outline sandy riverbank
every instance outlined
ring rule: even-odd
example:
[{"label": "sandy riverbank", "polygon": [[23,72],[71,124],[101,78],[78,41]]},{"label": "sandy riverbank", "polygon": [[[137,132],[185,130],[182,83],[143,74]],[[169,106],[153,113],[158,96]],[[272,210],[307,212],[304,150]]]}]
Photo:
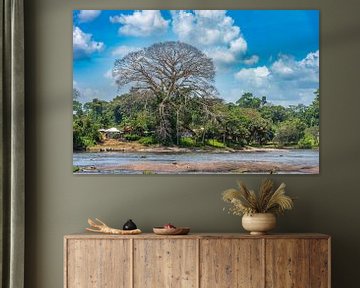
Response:
[{"label": "sandy riverbank", "polygon": [[155,153],[191,153],[202,152],[225,153],[231,153],[240,151],[245,152],[259,152],[282,151],[286,151],[287,149],[249,147],[245,147],[240,149],[235,149],[227,147],[225,148],[216,148],[208,146],[199,148],[199,147],[190,148],[186,148],[174,146],[166,146],[156,145],[146,146],[141,144],[137,142],[123,142],[113,139],[109,139],[100,144],[93,146],[88,148],[87,152],[132,152]]},{"label": "sandy riverbank", "polygon": [[199,173],[232,173],[236,174],[247,173],[260,173],[264,174],[277,173],[286,173],[309,174],[315,174],[319,173],[319,166],[309,166],[291,165],[278,163],[260,162],[230,162],[209,162],[193,163],[179,162],[167,163],[145,162],[138,162],[136,163],[115,166],[99,167],[82,167],[83,172],[90,171],[101,173],[101,172],[122,171],[127,171],[151,173],[157,174],[158,173],[167,173],[171,174],[178,173],[184,174]]},{"label": "sandy riverbank", "polygon": [[[226,148],[221,149],[217,148],[209,147],[194,148],[168,147],[157,145],[146,146],[136,142],[123,142],[115,140],[108,140],[102,144],[90,148],[88,152],[95,153],[93,156],[94,164],[86,163],[93,166],[81,166],[79,173],[129,174],[133,173],[138,174],[189,174],[204,173],[225,174],[258,173],[267,174],[272,173],[305,174],[319,174],[319,167],[316,163],[308,164],[299,164],[305,161],[284,161],[276,157],[289,157],[287,154],[296,153],[297,149],[284,149],[249,147],[237,150]],[[96,162],[96,154],[101,151],[106,159],[108,154],[111,160],[112,154],[106,152],[120,152],[119,159],[125,159],[135,157],[137,161],[132,161],[118,162],[113,160],[111,164],[104,162]],[[205,161],[193,161],[192,155],[190,160],[186,160],[188,156],[174,156],[173,160],[167,161],[169,155],[183,154],[193,153],[194,157],[207,153],[215,155],[230,153],[227,157],[224,154],[225,161],[218,156],[210,157]],[[270,156],[269,160],[257,159],[256,153],[266,155],[267,152],[278,152],[274,156]],[[247,160],[235,160],[238,153],[249,153],[254,154]],[[147,157],[145,153],[153,154],[158,153],[163,155],[159,156],[162,161],[152,159]],[[139,154],[138,158],[130,154],[135,155]],[[120,155],[125,155],[124,158]],[[273,153],[268,154],[273,155]]]}]

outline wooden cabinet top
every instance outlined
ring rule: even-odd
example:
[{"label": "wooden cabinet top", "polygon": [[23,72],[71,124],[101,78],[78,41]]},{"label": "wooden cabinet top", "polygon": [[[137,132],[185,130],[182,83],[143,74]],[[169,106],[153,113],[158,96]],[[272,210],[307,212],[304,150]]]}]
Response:
[{"label": "wooden cabinet top", "polygon": [[243,233],[191,233],[187,235],[157,235],[153,233],[144,233],[137,235],[113,235],[92,233],[88,233],[84,232],[86,233],[71,234],[63,236],[66,239],[162,239],[166,238],[167,239],[171,238],[178,239],[207,239],[211,238],[222,239],[328,239],[331,237],[328,235],[317,233],[296,233],[278,234],[256,235],[251,235]]}]

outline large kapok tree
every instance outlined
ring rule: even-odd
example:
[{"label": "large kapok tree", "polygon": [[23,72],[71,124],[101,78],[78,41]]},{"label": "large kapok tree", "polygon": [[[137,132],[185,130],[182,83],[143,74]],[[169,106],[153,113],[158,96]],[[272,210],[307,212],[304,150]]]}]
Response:
[{"label": "large kapok tree", "polygon": [[186,108],[186,99],[195,100],[202,104],[204,110],[208,110],[206,99],[215,98],[218,90],[214,87],[215,69],[212,59],[193,46],[182,42],[169,41],[157,43],[137,51],[131,52],[121,59],[116,60],[113,69],[113,75],[119,88],[130,84],[132,93],[152,93],[156,99],[157,107],[157,115],[158,127],[157,136],[162,143],[166,143],[173,142],[175,132],[171,123],[175,113],[179,113],[180,109]]}]

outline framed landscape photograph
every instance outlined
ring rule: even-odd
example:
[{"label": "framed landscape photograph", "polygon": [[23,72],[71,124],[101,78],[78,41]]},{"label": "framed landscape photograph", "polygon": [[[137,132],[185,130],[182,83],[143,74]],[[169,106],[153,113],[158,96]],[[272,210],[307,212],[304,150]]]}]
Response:
[{"label": "framed landscape photograph", "polygon": [[319,91],[319,10],[73,10],[73,174],[240,174],[244,173],[265,174],[319,174],[320,121]]}]

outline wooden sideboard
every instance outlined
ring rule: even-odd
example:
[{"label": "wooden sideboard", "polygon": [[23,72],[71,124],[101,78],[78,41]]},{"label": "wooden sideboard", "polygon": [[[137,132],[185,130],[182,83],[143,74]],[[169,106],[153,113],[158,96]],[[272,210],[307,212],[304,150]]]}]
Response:
[{"label": "wooden sideboard", "polygon": [[171,288],[175,287],[188,288],[240,288],[327,288],[331,287],[330,262],[330,237],[322,234],[274,234],[262,236],[252,236],[245,234],[192,234],[184,236],[160,236],[153,234],[144,234],[133,236],[121,236],[90,234],[65,235],[64,244],[64,288]]}]

